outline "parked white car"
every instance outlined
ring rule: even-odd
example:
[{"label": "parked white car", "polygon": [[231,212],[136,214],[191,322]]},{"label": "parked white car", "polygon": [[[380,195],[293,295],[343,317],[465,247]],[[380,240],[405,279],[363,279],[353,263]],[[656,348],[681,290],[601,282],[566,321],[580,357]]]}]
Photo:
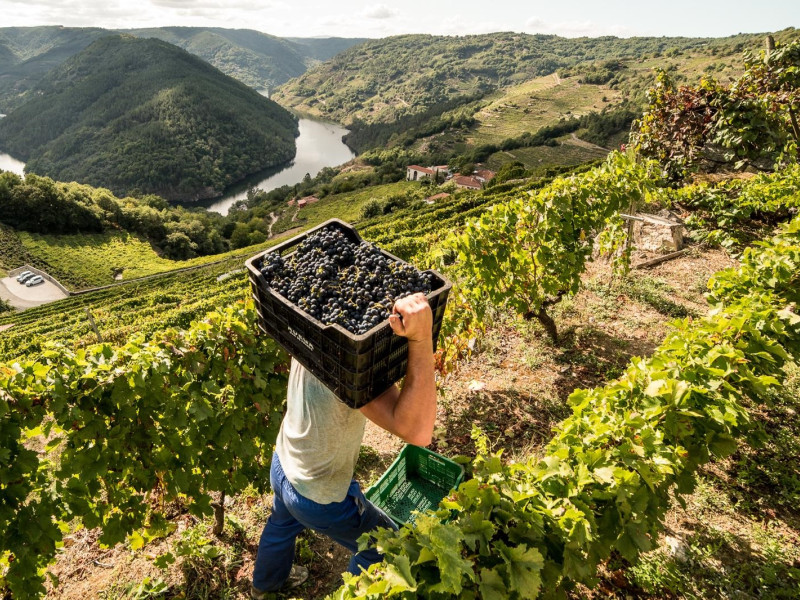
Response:
[{"label": "parked white car", "polygon": [[28,287],[34,286],[40,284],[44,282],[44,278],[40,275],[36,275],[25,282],[25,285]]},{"label": "parked white car", "polygon": [[34,273],[26,270],[19,274],[18,274],[16,278],[18,282],[23,283],[28,279],[33,276],[34,276]]}]

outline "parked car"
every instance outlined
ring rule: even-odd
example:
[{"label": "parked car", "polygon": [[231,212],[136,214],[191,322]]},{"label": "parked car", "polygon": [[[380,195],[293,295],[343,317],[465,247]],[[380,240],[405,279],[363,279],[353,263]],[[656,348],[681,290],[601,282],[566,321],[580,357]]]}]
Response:
[{"label": "parked car", "polygon": [[36,275],[25,282],[25,285],[28,287],[34,286],[40,284],[44,282],[44,278],[40,275]]},{"label": "parked car", "polygon": [[25,276],[32,275],[32,272],[28,270],[27,270],[20,273],[16,276],[17,281],[21,281]]},{"label": "parked car", "polygon": [[36,274],[28,271],[24,273],[17,277],[17,281],[20,283],[24,283],[30,279],[36,276]]}]

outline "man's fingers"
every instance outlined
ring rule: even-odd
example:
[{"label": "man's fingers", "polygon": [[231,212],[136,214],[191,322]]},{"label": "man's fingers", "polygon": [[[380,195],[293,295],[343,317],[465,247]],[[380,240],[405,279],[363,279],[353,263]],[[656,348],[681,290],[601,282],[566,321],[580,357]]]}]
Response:
[{"label": "man's fingers", "polygon": [[416,293],[396,301],[393,308],[394,312],[399,314],[405,316],[415,310],[419,310],[423,305],[427,305],[428,303],[427,299],[423,293]]},{"label": "man's fingers", "polygon": [[400,335],[405,335],[405,328],[402,320],[399,314],[391,314],[389,317],[389,322],[391,327],[395,334]]}]

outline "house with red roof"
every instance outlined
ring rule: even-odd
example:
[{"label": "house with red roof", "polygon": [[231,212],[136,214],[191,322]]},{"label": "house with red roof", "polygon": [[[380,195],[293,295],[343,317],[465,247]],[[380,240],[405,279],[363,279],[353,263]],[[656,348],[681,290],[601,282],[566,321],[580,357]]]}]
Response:
[{"label": "house with red roof", "polygon": [[479,190],[483,188],[483,183],[475,177],[469,176],[459,175],[455,175],[452,180],[458,188],[463,188],[468,189]]},{"label": "house with red roof", "polygon": [[424,178],[430,178],[436,176],[436,171],[433,169],[416,165],[411,165],[407,167],[407,180],[411,181],[415,181]]},{"label": "house with red roof", "polygon": [[297,206],[300,208],[318,202],[319,200],[318,198],[312,195],[313,196],[307,196],[297,200]]},{"label": "house with red roof", "polygon": [[485,183],[495,177],[496,173],[488,169],[479,169],[474,172],[474,177],[483,183]]}]

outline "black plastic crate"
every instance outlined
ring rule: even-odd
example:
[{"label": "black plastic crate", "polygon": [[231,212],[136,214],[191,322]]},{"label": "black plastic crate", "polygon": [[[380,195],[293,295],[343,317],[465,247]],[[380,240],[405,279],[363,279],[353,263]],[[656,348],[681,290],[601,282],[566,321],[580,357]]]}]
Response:
[{"label": "black plastic crate", "polygon": [[[362,335],[354,334],[337,324],[325,324],[305,312],[271,288],[260,271],[265,255],[277,252],[287,257],[306,237],[320,229],[331,226],[338,228],[352,241],[359,243],[363,240],[353,227],[338,219],[331,219],[312,229],[253,257],[245,262],[249,275],[261,329],[276,340],[281,346],[330,389],[341,401],[354,408],[362,406],[381,394],[406,374],[408,345],[405,337],[395,335],[387,319]],[[433,275],[432,290],[427,296],[433,315],[433,332],[434,350],[441,326],[451,283],[436,271],[428,271]],[[407,264],[392,254],[381,251],[384,256],[401,263]]]}]

